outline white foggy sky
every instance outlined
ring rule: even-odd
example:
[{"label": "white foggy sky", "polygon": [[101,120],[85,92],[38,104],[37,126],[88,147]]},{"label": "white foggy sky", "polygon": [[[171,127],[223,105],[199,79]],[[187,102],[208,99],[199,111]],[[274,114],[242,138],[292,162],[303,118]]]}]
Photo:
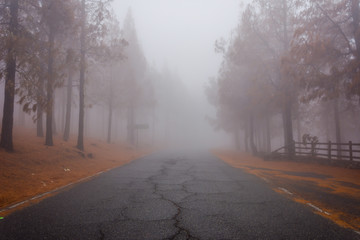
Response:
[{"label": "white foggy sky", "polygon": [[119,18],[121,25],[128,9],[131,8],[135,21],[138,37],[144,51],[145,56],[150,64],[155,64],[160,71],[165,64],[181,78],[184,83],[188,86],[189,90],[202,91],[205,83],[209,77],[216,76],[222,57],[214,52],[214,43],[216,39],[223,38],[228,39],[232,31],[238,23],[240,11],[240,2],[245,2],[240,0],[114,0],[113,7]]}]

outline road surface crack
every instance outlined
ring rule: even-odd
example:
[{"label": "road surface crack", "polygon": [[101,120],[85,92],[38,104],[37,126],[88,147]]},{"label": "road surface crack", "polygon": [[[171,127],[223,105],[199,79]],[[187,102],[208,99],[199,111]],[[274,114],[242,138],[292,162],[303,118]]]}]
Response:
[{"label": "road surface crack", "polygon": [[[156,182],[156,179],[162,176],[169,176],[168,171],[169,170],[170,170],[169,164],[172,167],[176,165],[178,159],[174,160],[175,159],[171,159],[171,162],[167,162],[167,164],[161,168],[159,174],[153,176],[149,178],[149,182],[153,183],[154,189],[154,194],[158,195],[161,199],[168,202],[172,204],[176,207],[177,211],[175,215],[171,218],[175,223],[174,222],[174,227],[179,230],[174,234],[174,235],[169,238],[169,240],[175,240],[182,235],[186,235],[186,239],[190,239],[194,240],[199,239],[191,235],[190,231],[180,226],[181,222],[180,217],[182,211],[182,207],[177,203],[174,201],[170,199],[165,197],[161,192],[159,188],[159,183]],[[181,188],[184,192],[189,193],[186,188],[185,183],[189,181],[177,185],[181,185]],[[189,177],[194,178],[193,176],[188,175],[186,170],[184,170],[186,175],[191,176]]]},{"label": "road surface crack", "polygon": [[100,236],[99,240],[104,240],[105,239],[105,235],[101,228],[99,230]]}]

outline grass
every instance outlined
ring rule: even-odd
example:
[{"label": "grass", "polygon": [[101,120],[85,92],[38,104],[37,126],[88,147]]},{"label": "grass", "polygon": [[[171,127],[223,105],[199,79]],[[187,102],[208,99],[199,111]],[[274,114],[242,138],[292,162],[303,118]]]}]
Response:
[{"label": "grass", "polygon": [[349,228],[359,232],[360,228],[360,169],[350,169],[325,165],[317,163],[286,161],[266,161],[248,154],[231,150],[214,150],[213,153],[223,161],[234,167],[242,169],[263,179],[269,183],[275,191],[285,195],[298,202],[307,205],[314,205],[323,210],[323,212],[315,211],[316,213],[321,215],[346,228]]},{"label": "grass", "polygon": [[[32,197],[58,188],[95,174],[99,172],[108,170],[128,163],[133,160],[150,153],[153,149],[146,149],[136,150],[132,147],[122,143],[108,144],[103,141],[92,139],[85,139],[85,152],[79,151],[76,147],[75,137],[68,142],[63,142],[60,136],[54,137],[54,146],[49,147],[44,145],[44,139],[35,136],[35,130],[18,128],[14,132],[14,141],[15,153],[9,153],[0,149],[0,210],[17,203],[23,201]],[[12,211],[6,211],[1,213],[2,217],[10,213]]]}]

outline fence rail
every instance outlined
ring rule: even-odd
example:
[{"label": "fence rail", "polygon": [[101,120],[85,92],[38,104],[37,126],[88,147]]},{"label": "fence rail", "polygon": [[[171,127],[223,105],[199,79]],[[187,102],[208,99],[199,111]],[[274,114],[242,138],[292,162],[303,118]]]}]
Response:
[{"label": "fence rail", "polygon": [[[330,160],[344,160],[360,162],[360,143],[353,143],[351,140],[347,143],[334,143],[330,141],[326,143],[322,142],[323,143],[309,143],[295,142],[294,151],[295,149],[295,156],[302,156],[317,157],[324,158]],[[288,146],[284,146],[272,152],[274,154],[278,154],[283,155],[287,154],[286,150]]]}]

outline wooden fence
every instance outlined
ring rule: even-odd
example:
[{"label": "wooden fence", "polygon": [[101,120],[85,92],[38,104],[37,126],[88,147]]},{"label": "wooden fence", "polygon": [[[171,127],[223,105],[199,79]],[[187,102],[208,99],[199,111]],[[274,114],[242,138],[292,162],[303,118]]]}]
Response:
[{"label": "wooden fence", "polygon": [[[330,160],[337,160],[360,161],[360,143],[353,143],[350,141],[347,143],[334,143],[330,141],[326,143],[309,143],[305,144],[301,142],[295,142],[295,156],[304,156],[311,157],[324,158]],[[286,147],[282,147],[272,152],[274,154],[286,155]]]}]

